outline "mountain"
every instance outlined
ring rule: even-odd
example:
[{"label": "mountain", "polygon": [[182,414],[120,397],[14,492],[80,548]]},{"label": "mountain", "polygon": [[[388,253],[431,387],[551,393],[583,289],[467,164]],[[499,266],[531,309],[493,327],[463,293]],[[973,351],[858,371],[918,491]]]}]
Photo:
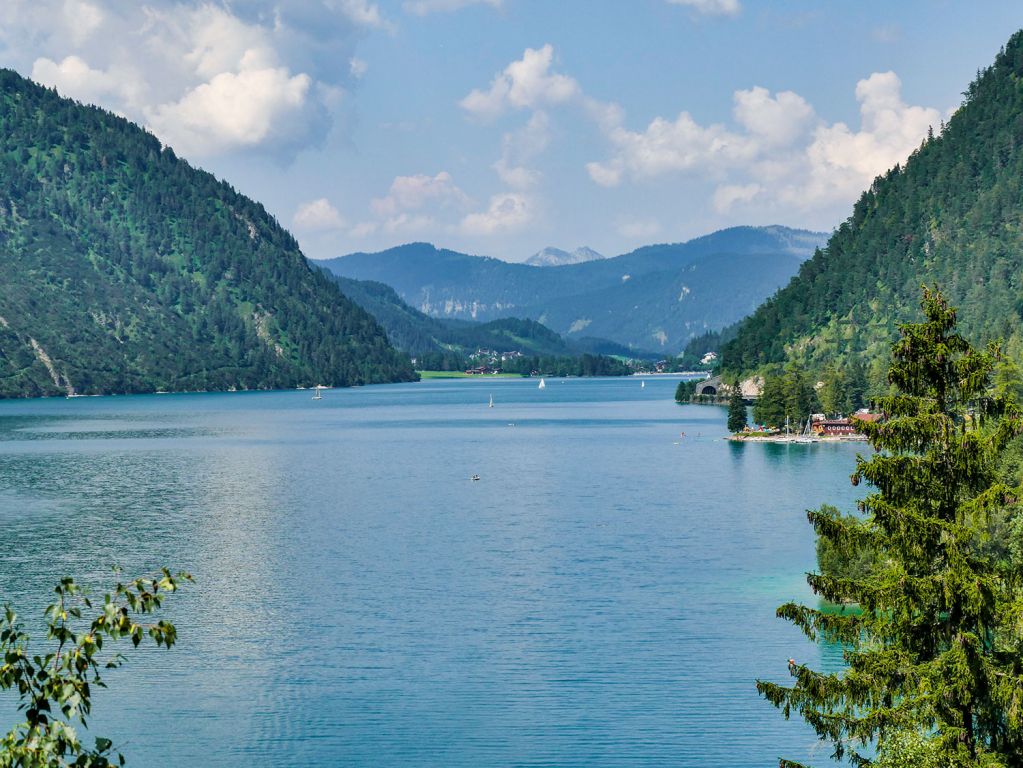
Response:
[{"label": "mountain", "polygon": [[9,70],[0,70],[0,258],[5,276],[0,286],[0,396],[286,387],[317,384],[344,385],[413,379],[410,361],[391,347],[382,329],[367,312],[346,299],[331,280],[308,266],[294,239],[262,207],[209,174],[191,167],[143,129],[113,114],[65,99]]},{"label": "mountain", "polygon": [[734,227],[683,243],[647,246],[617,257],[543,269],[440,249],[426,243],[412,243],[374,254],[358,253],[318,263],[339,275],[390,284],[405,302],[431,316],[483,320],[514,316],[536,319],[569,339],[585,336],[603,337],[633,348],[679,353],[689,338],[737,321],[784,284],[827,237],[823,234],[776,227]]},{"label": "mountain", "polygon": [[723,348],[724,365],[732,370],[745,371],[792,359],[813,367],[858,360],[869,364],[873,387],[884,387],[885,362],[899,323],[918,318],[921,284],[939,284],[958,310],[959,329],[976,342],[1004,338],[1010,357],[1023,358],[1023,125],[1023,32],[1016,32],[989,68],[982,70],[964,94],[965,102],[942,129],[927,137],[906,163],[877,178],[855,205],[851,217],[836,230],[825,248],[802,266],[797,276],[741,325],[734,339]]},{"label": "mountain", "polygon": [[543,249],[524,261],[526,265],[543,267],[560,266],[582,263],[607,258],[586,245],[569,252],[552,247],[548,247]]},{"label": "mountain", "polygon": [[501,351],[518,351],[528,355],[563,356],[583,354],[629,355],[628,348],[603,339],[585,338],[569,342],[537,321],[508,318],[481,323],[463,320],[436,318],[416,310],[403,301],[392,288],[381,283],[333,276],[344,294],[372,314],[385,330],[391,343],[409,355],[420,356],[426,353],[450,351],[465,354],[481,349]]}]

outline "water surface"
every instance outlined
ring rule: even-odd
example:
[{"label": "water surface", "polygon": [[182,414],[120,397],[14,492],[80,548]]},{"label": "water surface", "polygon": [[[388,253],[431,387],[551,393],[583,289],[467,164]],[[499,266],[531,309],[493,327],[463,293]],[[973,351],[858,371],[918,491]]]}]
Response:
[{"label": "water surface", "polygon": [[[798,721],[786,722],[753,689],[757,676],[785,681],[787,657],[834,667],[837,652],[809,645],[773,612],[784,599],[808,597],[802,574],[813,566],[813,538],[803,511],[826,501],[849,507],[855,445],[744,445],[725,442],[725,408],[674,404],[675,380],[663,378],[641,387],[637,379],[551,380],[543,392],[530,380],[454,380],[326,392],[318,403],[306,392],[171,395],[0,402],[0,595],[35,622],[56,578],[67,574],[102,587],[114,562],[133,574],[164,565],[191,570],[198,583],[167,604],[181,636],[177,649],[135,653],[96,700],[95,731],[114,737],[133,766],[770,766],[778,756],[827,762],[812,733]],[[10,698],[0,698],[0,725],[10,722]]]}]

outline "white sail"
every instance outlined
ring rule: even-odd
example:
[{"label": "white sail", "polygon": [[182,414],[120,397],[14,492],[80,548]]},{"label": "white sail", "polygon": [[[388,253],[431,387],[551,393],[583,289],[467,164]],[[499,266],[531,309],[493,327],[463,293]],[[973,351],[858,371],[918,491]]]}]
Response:
[{"label": "white sail", "polygon": [[545,381],[543,378],[541,378],[538,387],[540,389],[545,389],[546,386]]},{"label": "white sail", "polygon": [[491,395],[490,394],[489,407],[491,408],[495,407],[494,406],[493,396]]},{"label": "white sail", "polygon": [[645,388],[646,381],[642,381],[641,384],[641,388]]}]

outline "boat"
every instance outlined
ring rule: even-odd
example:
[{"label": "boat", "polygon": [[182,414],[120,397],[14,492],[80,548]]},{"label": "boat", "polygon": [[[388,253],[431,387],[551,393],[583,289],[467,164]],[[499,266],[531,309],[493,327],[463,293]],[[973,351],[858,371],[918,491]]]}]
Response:
[{"label": "boat", "polygon": [[542,377],[539,382],[538,389],[545,389],[546,387],[545,381]]},{"label": "boat", "polygon": [[645,384],[646,384],[645,380],[641,382],[641,388],[645,388]]},{"label": "boat", "polygon": [[492,393],[490,396],[489,404],[488,408],[492,408],[494,407],[494,403]]},{"label": "boat", "polygon": [[322,395],[321,391],[323,386],[318,385],[314,388],[316,392],[312,398],[314,400],[322,400]]},{"label": "boat", "polygon": [[802,443],[814,443],[819,442],[819,438],[812,433],[812,413],[808,418],[805,427],[799,436],[795,438],[795,442]]}]

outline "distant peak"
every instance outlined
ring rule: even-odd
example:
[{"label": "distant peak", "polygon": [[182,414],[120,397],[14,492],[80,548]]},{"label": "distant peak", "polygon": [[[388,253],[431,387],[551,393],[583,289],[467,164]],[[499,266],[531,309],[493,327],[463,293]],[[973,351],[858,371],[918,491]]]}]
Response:
[{"label": "distant peak", "polygon": [[582,263],[606,258],[605,256],[587,246],[581,246],[570,252],[557,248],[549,246],[536,253],[524,262],[528,265],[541,267],[558,266]]}]

